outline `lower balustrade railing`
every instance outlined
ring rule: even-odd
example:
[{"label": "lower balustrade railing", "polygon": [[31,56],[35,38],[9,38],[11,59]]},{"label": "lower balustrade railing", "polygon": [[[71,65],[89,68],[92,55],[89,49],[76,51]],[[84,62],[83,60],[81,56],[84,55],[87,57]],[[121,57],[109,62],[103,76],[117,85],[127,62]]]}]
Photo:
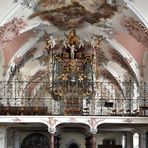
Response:
[{"label": "lower balustrade railing", "polygon": [[93,115],[98,116],[148,116],[148,99],[138,99],[134,100],[128,99],[122,100],[124,99],[111,99],[109,100],[96,98],[94,104],[93,102],[84,106],[83,103],[79,104],[75,104],[63,105],[63,103],[58,102],[54,102],[54,104],[52,98],[19,98],[11,99],[13,98],[9,98],[5,99],[1,99],[0,114],[1,115],[58,115],[72,115],[89,116]]},{"label": "lower balustrade railing", "polygon": [[[64,92],[65,98],[60,96],[62,93],[61,88],[57,89],[56,94],[53,90],[54,87],[52,87],[54,84],[46,82],[26,82],[22,81],[18,82],[14,81],[12,82],[8,82],[0,81],[0,115],[66,115],[64,116],[72,115],[97,116],[148,116],[148,83],[143,83],[137,84],[133,82],[122,83],[120,87],[119,86],[115,86],[114,82],[95,82],[89,87],[85,88],[85,85],[80,86],[76,89],[72,89],[71,95],[70,90],[71,86],[68,85],[68,93],[65,93],[66,88],[64,88]],[[76,90],[79,88],[81,91]],[[74,81],[71,85],[73,86]],[[63,87],[66,85],[64,83]],[[81,95],[78,94],[81,93]]]}]

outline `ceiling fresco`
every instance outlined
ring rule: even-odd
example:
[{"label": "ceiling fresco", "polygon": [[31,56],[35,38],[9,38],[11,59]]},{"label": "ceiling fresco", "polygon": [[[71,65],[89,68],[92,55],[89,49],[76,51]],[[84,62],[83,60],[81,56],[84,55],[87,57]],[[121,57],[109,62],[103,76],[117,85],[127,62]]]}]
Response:
[{"label": "ceiling fresco", "polygon": [[9,22],[0,27],[0,43],[1,47],[0,48],[2,49],[10,42],[19,34],[19,31],[23,29],[24,27],[25,29],[26,23],[22,20],[24,19],[18,18],[13,18],[12,21]]},{"label": "ceiling fresco", "polygon": [[[105,0],[99,1],[101,0],[96,0],[90,1],[86,0],[80,1],[75,0],[67,2],[66,0],[60,1],[55,1],[53,2],[52,0],[50,1],[45,1],[39,2],[39,8],[37,8],[37,12],[31,15],[30,18],[37,17],[35,16],[40,16],[41,19],[49,21],[56,26],[61,29],[67,30],[67,29],[84,27],[84,24],[87,23],[94,24],[100,21],[101,18],[105,19],[110,18],[114,15],[117,10],[117,6],[111,6],[106,3]],[[53,7],[51,10],[50,6],[53,5]],[[47,10],[44,10],[43,7],[44,6]],[[40,6],[41,4],[42,8],[41,10]],[[49,10],[47,9],[48,7],[49,9]]]},{"label": "ceiling fresco", "polygon": [[125,27],[131,36],[133,36],[137,41],[143,45],[143,46],[148,47],[148,28],[142,23],[138,21],[133,18],[128,18],[126,19],[125,19],[123,23],[123,27]]},{"label": "ceiling fresco", "polygon": [[[112,48],[108,40],[115,40],[126,49],[129,55],[135,59],[131,61],[139,71],[141,71],[140,66],[142,67],[143,59],[144,54],[148,45],[148,32],[146,27],[140,20],[126,5],[122,0],[121,1],[109,3],[105,0],[44,0],[34,1],[26,1],[29,3],[22,3],[23,5],[19,8],[23,10],[23,14],[14,13],[3,26],[0,27],[0,38],[1,50],[4,57],[2,63],[2,67],[3,75],[1,79],[5,79],[6,75],[10,75],[10,78],[14,76],[16,72],[16,68],[19,69],[23,76],[22,79],[32,81],[36,79],[43,71],[43,76],[46,72],[44,70],[50,54],[46,49],[46,36],[50,37],[51,35],[55,41],[54,52],[61,53],[64,48],[64,42],[69,34],[69,32],[75,29],[81,42],[85,45],[81,48],[83,52],[88,52],[89,55],[94,50],[96,51],[96,63],[97,67],[96,69],[98,74],[97,78],[99,79],[101,72],[106,74],[108,72],[104,72],[104,67],[111,61],[113,61],[119,65],[130,75],[132,76],[133,80],[137,82],[138,80],[143,78],[144,74],[139,76],[141,78],[138,78],[131,66],[131,63],[127,60],[131,58],[125,58],[121,52],[116,49]],[[102,40],[98,47],[94,47],[93,44],[95,42],[95,38],[102,36]],[[37,43],[32,45],[31,41],[36,39],[34,38],[41,34],[36,42]],[[23,47],[27,46],[27,50],[22,52],[22,55],[18,54]],[[26,28],[27,28],[32,28],[22,33]],[[90,53],[86,50],[92,48]],[[14,2],[17,4],[20,2],[19,0]],[[33,11],[30,14],[30,8]],[[46,22],[41,25],[40,22]],[[116,73],[120,76],[119,72]],[[138,47],[137,44],[141,44]],[[133,39],[131,43],[131,38]],[[16,65],[12,67],[11,65]],[[32,26],[29,24],[33,24]],[[34,72],[34,68],[36,71]]]}]

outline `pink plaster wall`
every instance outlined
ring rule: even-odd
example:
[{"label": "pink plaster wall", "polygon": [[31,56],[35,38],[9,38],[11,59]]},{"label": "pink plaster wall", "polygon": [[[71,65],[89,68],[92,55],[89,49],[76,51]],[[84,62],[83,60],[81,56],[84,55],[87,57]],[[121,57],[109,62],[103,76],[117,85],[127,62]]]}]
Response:
[{"label": "pink plaster wall", "polygon": [[5,66],[7,67],[9,62],[10,62],[11,59],[20,47],[27,42],[29,38],[34,36],[35,34],[31,31],[27,32],[26,32],[20,35],[17,36],[13,39],[14,40],[10,42],[3,50],[5,61]]},{"label": "pink plaster wall", "polygon": [[141,65],[142,65],[143,58],[145,49],[144,48],[141,44],[136,41],[136,39],[135,39],[130,35],[124,32],[119,32],[121,33],[116,34],[114,38],[115,38],[117,42],[118,42],[128,50],[140,66]]}]

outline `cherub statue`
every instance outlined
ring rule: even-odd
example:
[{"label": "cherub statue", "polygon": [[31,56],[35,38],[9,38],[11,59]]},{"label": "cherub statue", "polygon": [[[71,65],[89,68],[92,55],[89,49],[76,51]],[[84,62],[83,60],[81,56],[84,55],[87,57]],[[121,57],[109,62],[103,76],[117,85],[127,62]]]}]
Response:
[{"label": "cherub statue", "polygon": [[93,42],[92,40],[91,46],[95,49],[96,47],[96,49],[100,48],[101,43],[103,39],[103,37],[101,36],[95,36]]},{"label": "cherub statue", "polygon": [[77,51],[77,48],[76,50],[74,43],[71,47],[68,43],[68,47],[70,48],[71,59],[74,59],[75,55],[75,51]]},{"label": "cherub statue", "polygon": [[44,48],[49,49],[53,49],[55,47],[56,43],[56,39],[53,38],[53,36],[49,36],[51,37],[45,39],[46,43],[46,47]]}]

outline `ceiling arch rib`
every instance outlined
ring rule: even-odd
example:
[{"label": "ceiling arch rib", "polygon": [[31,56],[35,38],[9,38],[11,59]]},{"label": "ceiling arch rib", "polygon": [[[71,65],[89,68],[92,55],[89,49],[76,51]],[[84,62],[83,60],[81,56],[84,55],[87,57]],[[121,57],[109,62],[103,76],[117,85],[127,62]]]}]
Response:
[{"label": "ceiling arch rib", "polygon": [[101,71],[101,74],[103,78],[109,80],[112,84],[113,82],[114,86],[115,86],[119,89],[118,90],[122,92],[123,98],[124,96],[122,85],[119,80],[118,78],[117,80],[118,75],[117,77],[116,71],[115,73],[111,68],[105,67],[105,69]]},{"label": "ceiling arch rib", "polygon": [[[127,3],[128,9],[129,7],[131,11],[132,10],[138,17],[145,25],[147,28],[148,26],[148,21],[145,17],[143,13],[140,12],[140,8],[137,7],[139,7],[138,3],[134,0],[135,1],[126,0],[126,5]],[[148,4],[145,4],[142,6],[146,5]],[[144,3],[144,2],[145,1],[141,2]]]},{"label": "ceiling arch rib", "polygon": [[13,8],[2,18],[1,18],[0,22],[0,26],[2,26],[6,23],[11,19],[13,18],[16,13],[26,7],[22,6],[20,2],[16,4],[15,3],[15,7],[14,5]]},{"label": "ceiling arch rib", "polygon": [[4,79],[3,78],[3,73],[5,61],[3,51],[1,49],[0,54],[0,80]]},{"label": "ceiling arch rib", "polygon": [[119,83],[124,81],[123,74],[124,76],[124,72],[122,71],[124,71],[119,64],[112,61],[110,61],[105,67],[116,79]]},{"label": "ceiling arch rib", "polygon": [[113,65],[116,64],[114,62],[110,61],[107,66],[104,67],[109,71],[110,75],[111,73],[112,75],[116,80],[121,88],[122,88],[122,83],[120,82],[123,82],[123,77],[122,79],[121,75],[119,75],[119,73],[115,70]]},{"label": "ceiling arch rib", "polygon": [[51,24],[45,21],[39,20],[41,21],[37,22],[34,24],[29,25],[24,28],[25,29],[20,30],[19,34],[20,33],[21,34],[31,30],[36,29],[34,28],[44,25],[42,26],[47,25],[49,26]]},{"label": "ceiling arch rib", "polygon": [[[130,61],[129,66],[131,67],[135,74],[138,81],[142,80],[141,79],[140,73],[138,67],[137,69],[138,65],[137,62],[135,60],[129,52],[120,44],[114,39],[110,40],[111,39],[107,39],[111,46],[115,49],[124,57],[128,60]],[[132,61],[129,60],[132,59]]]},{"label": "ceiling arch rib", "polygon": [[[30,72],[26,75],[26,77],[35,76],[36,73],[41,70],[45,68],[43,67],[45,66],[41,65],[37,64],[39,65],[34,66]],[[38,76],[39,76],[39,75],[38,74]]]}]

